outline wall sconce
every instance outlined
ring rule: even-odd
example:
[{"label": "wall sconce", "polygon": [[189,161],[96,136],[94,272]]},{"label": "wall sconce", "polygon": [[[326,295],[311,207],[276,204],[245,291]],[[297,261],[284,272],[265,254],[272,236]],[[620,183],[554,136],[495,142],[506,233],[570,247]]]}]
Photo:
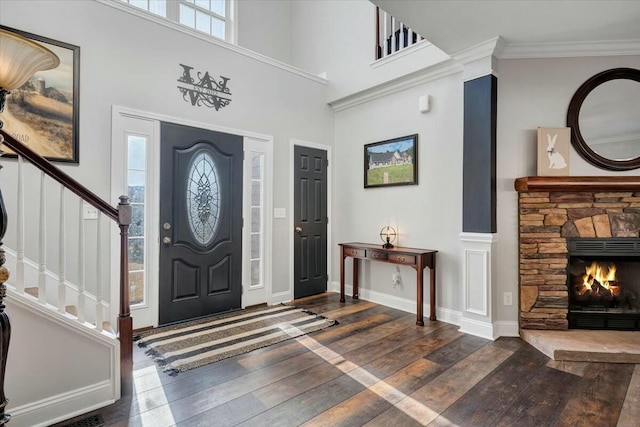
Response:
[{"label": "wall sconce", "polygon": [[[2,113],[5,103],[6,97],[11,91],[20,87],[37,71],[53,69],[59,65],[59,59],[53,52],[37,43],[19,35],[5,30],[0,29],[0,113]],[[2,122],[0,119],[0,128],[2,128]]]},{"label": "wall sconce", "polygon": [[[59,59],[54,53],[42,46],[17,34],[0,29],[0,114],[4,109],[6,98],[10,91],[18,88],[24,84],[35,72],[54,68],[59,65]],[[7,213],[0,190],[0,425],[4,425],[10,420],[10,415],[4,412],[8,401],[5,396],[4,389],[4,382],[11,331],[9,318],[5,310],[4,300],[7,291],[5,283],[9,277],[9,270],[4,266],[5,258],[5,252],[2,246],[2,242],[7,228]],[[0,144],[4,141],[4,137],[0,133]],[[0,130],[3,124],[0,119]]]},{"label": "wall sconce", "polygon": [[396,231],[393,227],[389,226],[386,226],[381,229],[380,233],[380,237],[384,244],[381,246],[384,248],[392,248],[395,246],[392,244],[396,239],[397,235]]}]

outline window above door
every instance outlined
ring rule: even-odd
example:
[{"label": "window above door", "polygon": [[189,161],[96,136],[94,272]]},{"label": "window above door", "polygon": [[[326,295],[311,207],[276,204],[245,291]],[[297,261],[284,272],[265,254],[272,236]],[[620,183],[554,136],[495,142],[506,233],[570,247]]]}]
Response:
[{"label": "window above door", "polygon": [[230,43],[235,43],[234,30],[236,12],[235,14],[237,0],[119,0],[125,3],[177,23]]}]

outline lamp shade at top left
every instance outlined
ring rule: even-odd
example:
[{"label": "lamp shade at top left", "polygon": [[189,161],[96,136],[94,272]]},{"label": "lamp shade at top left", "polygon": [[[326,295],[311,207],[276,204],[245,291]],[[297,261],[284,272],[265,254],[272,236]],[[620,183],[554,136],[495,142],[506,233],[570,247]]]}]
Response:
[{"label": "lamp shade at top left", "polygon": [[0,90],[9,91],[20,87],[36,72],[55,68],[59,65],[60,61],[56,54],[50,50],[39,44],[15,33],[0,29]]}]

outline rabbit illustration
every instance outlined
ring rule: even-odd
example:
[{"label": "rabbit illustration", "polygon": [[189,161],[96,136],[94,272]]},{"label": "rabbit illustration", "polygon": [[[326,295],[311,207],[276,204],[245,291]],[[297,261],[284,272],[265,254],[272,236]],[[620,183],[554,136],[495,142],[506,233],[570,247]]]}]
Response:
[{"label": "rabbit illustration", "polygon": [[564,169],[567,165],[564,158],[560,153],[555,150],[555,146],[558,134],[554,134],[552,138],[550,134],[547,134],[548,144],[547,151],[549,159],[549,169]]}]

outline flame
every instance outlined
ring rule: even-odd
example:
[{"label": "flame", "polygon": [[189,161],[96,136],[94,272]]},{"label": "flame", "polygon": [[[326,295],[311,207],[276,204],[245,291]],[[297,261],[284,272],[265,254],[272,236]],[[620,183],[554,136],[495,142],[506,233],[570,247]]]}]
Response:
[{"label": "flame", "polygon": [[606,265],[600,264],[594,261],[590,266],[585,267],[585,273],[583,276],[583,281],[582,288],[578,290],[578,294],[582,295],[588,292],[598,295],[600,293],[600,289],[603,288],[609,291],[611,295],[615,296],[619,295],[619,286],[615,286],[617,266],[613,265]]}]

